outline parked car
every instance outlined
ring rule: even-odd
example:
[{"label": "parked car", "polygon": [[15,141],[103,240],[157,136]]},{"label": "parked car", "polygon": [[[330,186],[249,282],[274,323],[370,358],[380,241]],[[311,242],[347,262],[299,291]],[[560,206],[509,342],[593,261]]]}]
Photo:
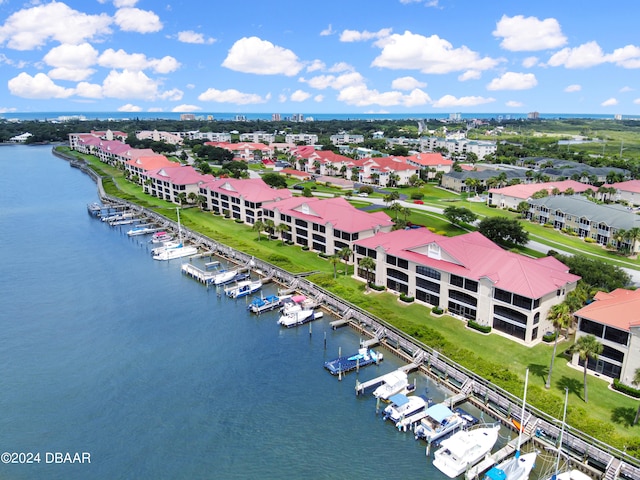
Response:
[{"label": "parked car", "polygon": [[362,197],[368,197],[368,193],[364,192],[362,192],[357,194],[359,195],[357,196]]},{"label": "parked car", "polygon": [[423,205],[424,203],[424,201],[420,200],[414,200],[413,204],[414,202],[414,204]]}]

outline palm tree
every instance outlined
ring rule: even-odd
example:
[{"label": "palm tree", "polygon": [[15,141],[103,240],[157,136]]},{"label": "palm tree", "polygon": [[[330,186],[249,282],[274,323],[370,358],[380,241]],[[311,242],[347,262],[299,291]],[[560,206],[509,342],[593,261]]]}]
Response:
[{"label": "palm tree", "polygon": [[268,238],[270,238],[273,233],[275,229],[275,223],[273,220],[269,219],[267,219],[264,223],[264,228],[268,233],[269,234]]},{"label": "palm tree", "polygon": [[404,208],[399,202],[394,202],[390,207],[390,209],[396,213],[395,218],[396,222],[398,220],[398,216],[400,211]]},{"label": "palm tree", "polygon": [[591,358],[595,360],[603,350],[603,346],[594,335],[587,335],[585,336],[581,336],[570,349],[571,353],[577,353],[579,357],[584,363],[584,399],[585,403],[588,403],[587,381],[587,376],[588,360]]},{"label": "palm tree", "polygon": [[339,254],[340,253],[334,253],[336,254],[330,256],[329,259],[333,266],[334,272],[334,279],[338,278],[337,277],[337,264],[340,262],[341,258]]},{"label": "palm tree", "polygon": [[197,195],[196,202],[201,209],[203,209],[207,202],[207,197],[204,195]]},{"label": "palm tree", "polygon": [[[640,385],[640,368],[637,368],[634,373],[634,376],[632,380],[632,385],[636,386]],[[634,427],[638,422],[640,418],[640,403],[633,423]]]},{"label": "palm tree", "polygon": [[371,284],[370,275],[370,271],[375,270],[376,266],[376,263],[374,259],[370,257],[365,257],[360,260],[359,264],[360,268],[364,268],[366,273],[366,278],[367,286]]},{"label": "palm tree", "polygon": [[[353,252],[349,247],[343,247],[338,253],[341,259],[345,261],[345,264],[348,264],[349,259]],[[345,265],[345,276],[347,275],[348,267],[348,265]]]},{"label": "palm tree", "polygon": [[640,227],[633,227],[626,232],[626,237],[630,242],[630,251],[633,256],[637,251],[636,245],[640,239]]},{"label": "palm tree", "polygon": [[261,237],[261,233],[264,229],[265,228],[265,224],[262,220],[258,220],[253,224],[252,229],[258,232],[258,241],[260,241]]},{"label": "palm tree", "polygon": [[179,201],[180,205],[183,205],[184,202],[186,202],[187,196],[185,192],[182,192],[177,195],[177,200]]},{"label": "palm tree", "polygon": [[549,389],[551,385],[551,381],[552,371],[557,349],[558,338],[561,330],[569,327],[572,321],[572,315],[567,304],[563,302],[553,306],[549,311],[547,315],[548,320],[552,321],[555,331],[555,338],[553,352],[550,365],[549,372],[545,386],[546,389]]},{"label": "palm tree", "polygon": [[284,246],[285,237],[285,233],[289,231],[290,231],[290,226],[286,224],[282,223],[280,224],[279,224],[275,227],[275,231],[280,233],[282,245]]},{"label": "palm tree", "polygon": [[195,203],[196,200],[198,196],[195,192],[191,192],[187,195],[187,199],[188,199],[190,203]]}]

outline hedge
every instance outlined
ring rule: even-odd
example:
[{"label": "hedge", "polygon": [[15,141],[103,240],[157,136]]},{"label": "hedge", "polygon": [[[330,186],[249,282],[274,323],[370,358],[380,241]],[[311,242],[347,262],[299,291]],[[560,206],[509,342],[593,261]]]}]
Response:
[{"label": "hedge", "polygon": [[621,383],[619,379],[613,379],[613,385],[614,389],[626,394],[635,398],[640,398],[640,390]]},{"label": "hedge", "polygon": [[477,330],[483,333],[490,333],[490,332],[492,328],[491,326],[487,326],[481,325],[473,320],[469,320],[467,324],[468,326],[469,327]]}]

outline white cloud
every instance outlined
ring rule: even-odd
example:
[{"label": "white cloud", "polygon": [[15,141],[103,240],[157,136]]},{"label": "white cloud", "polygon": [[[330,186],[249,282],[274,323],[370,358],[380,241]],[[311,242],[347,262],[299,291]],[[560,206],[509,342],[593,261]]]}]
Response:
[{"label": "white cloud", "polygon": [[81,82],[76,85],[75,91],[75,95],[86,98],[91,98],[98,99],[103,98],[102,86],[98,84],[93,84],[86,82]]},{"label": "white cloud", "polygon": [[335,31],[333,31],[331,23],[330,25],[329,23],[328,27],[320,32],[320,36],[327,36],[331,35],[335,33]]},{"label": "white cloud", "polygon": [[391,86],[393,89],[400,90],[411,90],[417,88],[423,88],[427,86],[427,83],[418,80],[411,76],[406,76],[404,77],[400,77],[393,80]]},{"label": "white cloud", "polygon": [[15,112],[18,110],[14,107],[0,107],[0,114],[4,113],[8,113]]},{"label": "white cloud", "polygon": [[300,82],[306,82],[313,88],[322,90],[328,88],[332,88],[338,90],[340,90],[346,87],[351,86],[364,84],[364,78],[357,72],[344,73],[346,74],[336,76],[332,75],[322,75],[313,77],[308,80],[300,77]]},{"label": "white cloud", "polygon": [[280,94],[278,97],[278,102],[283,103],[287,101],[287,96],[283,94]]},{"label": "white cloud", "polygon": [[117,108],[117,111],[122,112],[141,112],[142,108],[138,106],[128,103]]},{"label": "white cloud", "polygon": [[151,107],[146,110],[149,112],[162,112],[164,111],[163,108],[159,107]]},{"label": "white cloud", "polygon": [[62,67],[50,70],[47,74],[49,78],[59,80],[74,81],[76,82],[84,80],[90,77],[96,71],[93,69],[73,69]]},{"label": "white cloud", "polygon": [[428,94],[419,89],[415,89],[407,95],[397,91],[380,92],[374,89],[370,90],[364,84],[360,85],[347,87],[341,90],[338,96],[338,100],[344,102],[349,105],[360,106],[378,105],[383,106],[392,106],[401,105],[407,107],[422,105],[429,103],[431,100]]},{"label": "white cloud", "polygon": [[624,86],[618,91],[622,93],[633,91],[636,90],[633,88],[628,86]]},{"label": "white cloud", "polygon": [[574,48],[565,48],[553,54],[547,63],[551,66],[563,66],[566,68],[588,68],[605,62],[605,57],[601,48],[594,40]]},{"label": "white cloud", "polygon": [[211,37],[206,38],[202,33],[198,33],[190,30],[188,31],[182,31],[178,33],[177,37],[178,41],[185,43],[194,44],[212,44],[217,40]]},{"label": "white cloud", "polygon": [[311,72],[319,70],[324,70],[326,67],[325,63],[320,60],[317,59],[307,66],[306,70],[307,72]]},{"label": "white cloud", "polygon": [[607,55],[607,60],[619,66],[626,68],[640,68],[640,47],[632,45],[629,45],[615,50],[609,55]]},{"label": "white cloud", "polygon": [[507,101],[505,105],[508,107],[522,107],[524,104],[522,102],[516,101]]},{"label": "white cloud", "polygon": [[354,67],[351,65],[345,62],[339,62],[330,67],[328,71],[332,73],[348,72],[352,72],[355,71]]},{"label": "white cloud", "polygon": [[169,90],[160,93],[158,96],[159,99],[167,100],[172,101],[178,101],[182,100],[184,93],[184,92],[176,88]]},{"label": "white cloud", "polygon": [[618,104],[618,103],[617,99],[612,97],[613,98],[610,98],[601,103],[601,106],[605,107],[610,106],[614,106]]},{"label": "white cloud", "polygon": [[113,0],[113,5],[117,8],[129,7],[133,7],[137,4],[138,0]]},{"label": "white cloud", "polygon": [[324,100],[324,96],[320,94],[315,96],[314,97],[314,101],[319,103],[323,101]]},{"label": "white cloud", "polygon": [[537,80],[534,74],[530,73],[505,72],[501,77],[495,78],[487,85],[487,90],[523,90],[532,88],[537,85]]},{"label": "white cloud", "polygon": [[458,81],[476,80],[481,78],[481,72],[476,70],[469,70],[458,76]]},{"label": "white cloud", "polygon": [[350,42],[367,41],[373,39],[380,39],[388,37],[391,34],[392,30],[391,28],[385,28],[375,32],[370,32],[365,30],[361,32],[354,30],[344,30],[340,36],[340,42]]},{"label": "white cloud", "polygon": [[522,66],[526,68],[531,68],[537,65],[539,61],[539,57],[532,56],[525,58],[522,62]]},{"label": "white cloud", "polygon": [[158,16],[154,12],[142,10],[137,8],[122,8],[117,10],[114,16],[114,22],[119,26],[121,30],[142,33],[153,33],[161,30],[163,26]]},{"label": "white cloud", "polygon": [[76,69],[83,69],[91,66],[97,63],[98,57],[98,51],[91,45],[87,42],[75,45],[71,44],[63,44],[53,48],[43,57],[43,61],[50,66],[59,68]]},{"label": "white cloud", "polygon": [[243,105],[264,103],[268,100],[268,96],[264,98],[259,95],[241,92],[235,89],[219,90],[212,88],[210,88],[198,96],[198,100],[203,101],[208,101],[222,103],[231,103]]},{"label": "white cloud", "polygon": [[174,112],[185,113],[202,110],[201,109],[200,107],[193,105],[183,104],[175,107],[170,111]]},{"label": "white cloud", "polygon": [[291,101],[298,102],[302,102],[306,100],[311,97],[311,94],[302,90],[297,90],[291,94],[290,99]]},{"label": "white cloud", "polygon": [[634,102],[632,103],[636,104],[640,104],[640,98],[638,98],[632,101]]},{"label": "white cloud", "polygon": [[428,37],[406,31],[402,35],[394,34],[384,39],[377,41],[375,45],[382,48],[380,55],[374,59],[371,66],[395,69],[406,69],[419,70],[424,73],[433,74],[444,74],[456,71],[476,70],[481,71],[493,68],[504,60],[487,57],[480,57],[478,53],[471,50],[465,46],[458,48],[453,48],[452,44],[436,35]]},{"label": "white cloud", "polygon": [[152,100],[157,97],[158,87],[157,82],[146,76],[143,72],[126,70],[119,72],[112,70],[105,79],[103,83],[103,93],[105,97],[124,99],[135,99]]},{"label": "white cloud", "polygon": [[288,76],[296,75],[303,67],[294,52],[288,49],[275,45],[270,42],[254,36],[255,37],[245,37],[235,42],[229,51],[227,56],[221,66],[240,72],[267,75],[273,75],[282,74]]},{"label": "white cloud", "polygon": [[168,56],[159,59],[147,58],[146,55],[140,53],[128,54],[124,50],[120,49],[116,51],[110,48],[104,51],[98,59],[98,64],[106,68],[125,69],[133,71],[144,70],[148,68],[153,69],[155,72],[163,74],[169,73],[178,69],[180,65],[175,58]]},{"label": "white cloud", "polygon": [[582,88],[581,85],[577,84],[572,84],[565,87],[564,92],[570,93],[577,92],[581,91]]},{"label": "white cloud", "polygon": [[549,18],[542,20],[535,17],[525,17],[521,15],[510,17],[503,15],[497,24],[496,29],[492,32],[494,36],[503,38],[500,46],[504,49],[511,51],[534,51],[559,48],[567,43],[567,39],[562,33],[560,25],[555,18]]},{"label": "white cloud", "polygon": [[11,94],[19,97],[33,99],[67,98],[73,95],[74,90],[70,88],[66,88],[56,85],[48,76],[43,73],[37,73],[34,77],[24,72],[8,81],[8,87]]},{"label": "white cloud", "polygon": [[87,40],[98,39],[103,36],[111,33],[110,25],[113,21],[107,14],[93,15],[88,15],[75,10],[60,2],[52,1],[50,3],[20,10],[9,16],[0,28],[0,44],[7,42],[9,48],[19,50],[31,50],[44,45],[47,41],[52,40],[64,44],[79,44]]},{"label": "white cloud", "polygon": [[450,107],[468,107],[480,105],[495,102],[495,98],[490,97],[472,96],[467,96],[458,98],[452,95],[445,95],[434,102],[433,106],[437,108]]}]

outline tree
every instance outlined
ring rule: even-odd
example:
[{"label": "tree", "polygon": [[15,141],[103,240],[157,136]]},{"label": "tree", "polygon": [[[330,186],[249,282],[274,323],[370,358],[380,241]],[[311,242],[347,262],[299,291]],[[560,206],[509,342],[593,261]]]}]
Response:
[{"label": "tree", "polygon": [[528,232],[524,230],[520,222],[516,219],[512,219],[502,216],[497,216],[493,217],[486,217],[478,224],[478,231],[486,237],[494,242],[507,247],[511,247],[515,245],[523,246],[528,242],[529,238]]},{"label": "tree", "polygon": [[276,173],[267,173],[262,176],[262,180],[268,185],[275,188],[287,188],[287,183],[285,177],[282,176]]},{"label": "tree", "polygon": [[477,218],[476,214],[470,210],[464,207],[449,206],[444,209],[443,213],[446,218],[453,224],[458,225],[461,223],[470,223],[474,222]]},{"label": "tree", "polygon": [[187,198],[187,196],[185,192],[182,192],[177,195],[177,200],[179,201],[180,205],[182,205],[186,202]]},{"label": "tree", "polygon": [[264,230],[268,231],[269,237],[268,237],[269,239],[274,232],[275,230],[275,222],[271,219],[267,219],[264,223]]},{"label": "tree", "polygon": [[[349,247],[343,247],[338,253],[338,254],[343,261],[347,264],[348,264],[349,259],[353,252]],[[348,268],[349,267],[345,266],[345,276],[346,276]]]},{"label": "tree", "polygon": [[569,267],[571,273],[582,277],[582,281],[594,288],[608,291],[612,291],[618,288],[625,288],[630,284],[631,280],[630,276],[621,268],[604,262],[596,258],[591,258],[582,254],[570,255],[553,254],[554,257]]},{"label": "tree", "polygon": [[592,359],[596,360],[603,350],[603,346],[594,335],[587,335],[585,336],[581,336],[570,349],[571,353],[577,353],[579,357],[584,363],[584,402],[588,404],[587,379],[588,360]]},{"label": "tree", "polygon": [[337,264],[340,262],[341,258],[339,254],[340,253],[334,253],[336,254],[330,256],[329,259],[333,266],[334,275],[334,279],[338,278],[337,277]]},{"label": "tree", "polygon": [[[640,385],[640,368],[637,368],[634,372],[634,376],[632,380],[632,385],[636,386]],[[640,404],[639,404],[633,424],[635,426],[638,422],[640,418]]]},{"label": "tree", "polygon": [[196,202],[198,196],[195,192],[191,192],[187,195],[187,199],[188,199],[191,204],[192,202],[192,204]]},{"label": "tree", "polygon": [[549,389],[551,385],[551,381],[552,371],[557,349],[558,338],[561,330],[569,327],[573,319],[571,313],[567,304],[563,302],[552,307],[549,311],[546,317],[552,322],[555,329],[555,334],[554,347],[545,388]]},{"label": "tree", "polygon": [[521,201],[517,206],[517,212],[522,216],[520,217],[525,218],[529,210],[529,205],[527,201]]},{"label": "tree", "polygon": [[633,227],[626,232],[626,237],[628,241],[629,239],[630,245],[630,251],[631,255],[635,255],[637,251],[637,244],[640,239],[640,227]]},{"label": "tree", "polygon": [[280,233],[282,245],[284,245],[285,239],[285,233],[290,231],[290,226],[286,224],[282,223],[280,223],[275,227],[275,231],[279,233]]},{"label": "tree", "polygon": [[365,257],[360,260],[359,264],[360,268],[364,268],[366,273],[366,277],[367,285],[371,284],[371,277],[370,272],[376,268],[376,263],[374,259],[370,257]]},{"label": "tree", "polygon": [[264,229],[265,228],[265,224],[262,220],[258,220],[253,224],[252,229],[258,232],[258,241],[260,241],[261,237],[261,233]]}]

